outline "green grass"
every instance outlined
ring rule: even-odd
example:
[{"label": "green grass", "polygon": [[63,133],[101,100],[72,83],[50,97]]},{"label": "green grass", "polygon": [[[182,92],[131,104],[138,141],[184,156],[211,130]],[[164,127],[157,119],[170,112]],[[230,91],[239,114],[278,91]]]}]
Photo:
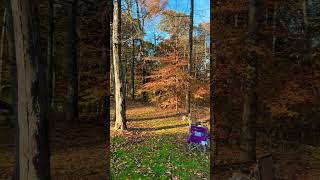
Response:
[{"label": "green grass", "polygon": [[118,134],[111,128],[111,179],[118,179],[168,179],[208,179],[209,175],[209,154],[202,154],[197,151],[188,152],[186,138],[188,134],[188,127],[185,122],[181,121],[180,117],[159,118],[137,121],[130,121],[130,118],[144,118],[157,116],[161,117],[166,113],[171,113],[173,112],[160,111],[154,107],[148,107],[138,109],[128,109],[128,127],[141,128],[147,128],[152,130],[146,131],[133,132],[126,134]]},{"label": "green grass", "polygon": [[125,142],[125,138],[121,137],[114,137],[111,146],[112,151],[111,156],[111,165],[112,179],[125,179],[129,177],[132,179],[168,179],[173,177],[177,177],[180,179],[190,179],[191,176],[194,179],[202,179],[209,176],[209,161],[208,154],[202,154],[199,152],[189,152],[186,147],[186,145],[179,141],[176,143],[172,143],[176,140],[174,136],[163,136],[161,137],[150,137],[142,143],[128,144],[122,146],[117,143],[121,142]]}]

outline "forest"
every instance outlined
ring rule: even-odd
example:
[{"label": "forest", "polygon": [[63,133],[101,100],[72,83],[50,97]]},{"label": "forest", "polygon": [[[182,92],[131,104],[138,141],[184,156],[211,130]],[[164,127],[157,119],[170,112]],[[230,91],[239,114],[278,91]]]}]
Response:
[{"label": "forest", "polygon": [[[214,101],[212,115],[214,119],[213,125],[216,131],[217,146],[215,162],[217,171],[214,175],[219,179],[226,179],[232,175],[234,169],[245,172],[251,169],[238,162],[261,160],[261,170],[269,172],[263,179],[315,179],[319,177],[319,110],[319,86],[319,54],[320,1],[307,0],[289,1],[276,0],[268,1],[258,0],[240,1],[216,1],[211,6],[211,35],[212,61],[211,96]],[[267,159],[268,154],[272,156],[273,166]]]},{"label": "forest", "polygon": [[35,1],[25,0],[2,0],[0,4],[0,179],[186,179],[277,180],[316,179],[320,177],[320,121],[320,4],[319,0],[239,0],[235,1],[223,0],[73,0],[66,1],[56,0]]}]

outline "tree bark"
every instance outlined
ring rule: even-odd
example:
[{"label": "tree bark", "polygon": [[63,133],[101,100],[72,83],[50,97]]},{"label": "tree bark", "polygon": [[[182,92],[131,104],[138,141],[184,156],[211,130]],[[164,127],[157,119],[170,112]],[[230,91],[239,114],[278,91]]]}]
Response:
[{"label": "tree bark", "polygon": [[193,36],[193,23],[194,5],[194,0],[191,0],[190,20],[189,29],[189,52],[188,65],[188,69],[189,79],[187,85],[186,105],[187,108],[186,111],[188,115],[191,111],[191,79],[190,79],[192,75],[192,56],[193,40],[192,42]]},{"label": "tree bark", "polygon": [[45,81],[46,74],[44,70],[46,65],[45,61],[41,59],[40,50],[39,12],[37,5],[39,4],[29,0],[11,0],[12,13],[13,17],[17,69],[18,89],[18,114],[19,136],[19,177],[25,179],[50,179],[50,158],[48,138],[47,116],[46,79]]},{"label": "tree bark", "polygon": [[[107,129],[106,132],[106,143],[110,145],[110,123],[111,119],[110,114],[110,76],[111,52],[111,46],[110,39],[111,35],[110,26],[112,20],[113,10],[113,5],[112,1],[107,1],[106,10],[106,15],[103,23],[103,27],[105,27],[105,52],[106,56],[104,62],[104,66],[105,78],[104,76],[105,84],[105,92],[103,98],[102,114],[102,118],[103,124],[105,124]],[[111,179],[110,178],[110,161],[107,160],[106,173],[107,171],[107,180]],[[106,153],[106,159],[110,159],[110,153]]]},{"label": "tree bark", "polygon": [[239,14],[237,12],[234,17],[235,22],[234,20],[234,26],[237,27],[238,27],[238,18]]},{"label": "tree bark", "polygon": [[3,65],[4,59],[5,39],[5,35],[7,27],[6,18],[7,10],[5,7],[3,18],[3,23],[0,40],[0,97],[2,97],[2,79]]},{"label": "tree bark", "polygon": [[[113,93],[114,99],[113,97],[114,103],[115,106],[116,104],[116,94],[115,81],[115,77],[114,72],[115,74],[114,67],[114,62],[112,62],[111,65],[111,76],[113,88]],[[117,120],[116,119],[116,113],[117,115],[116,110],[117,112],[116,108],[114,108],[113,121]],[[112,55],[113,57],[113,53],[112,51]]]},{"label": "tree bark", "polygon": [[[217,54],[213,52],[217,52],[215,39],[214,36],[215,32],[214,31],[218,20],[214,19],[210,21],[210,128],[210,134],[213,136],[210,139],[210,179],[217,179],[214,177],[215,173],[214,172],[216,168],[215,168],[218,151],[218,145],[217,126],[217,122],[215,114],[215,105],[216,101],[214,101],[215,99],[215,76],[214,72],[216,62],[213,60],[217,59],[215,54]],[[217,12],[216,10],[218,9],[217,4],[217,0],[210,0],[210,17],[217,17]]]},{"label": "tree bark", "polygon": [[[103,124],[105,124],[107,128],[108,132],[109,131],[110,119],[110,72],[111,54],[110,37],[111,33],[110,30],[110,26],[112,15],[112,1],[108,1],[106,7],[106,12],[105,17],[102,18],[105,35],[105,53],[106,55],[104,60],[103,67],[105,74],[104,79],[105,85],[104,83],[105,92],[102,101],[103,101],[102,110],[102,118]],[[109,133],[107,133],[108,135],[107,139],[109,139]]]},{"label": "tree bark", "polygon": [[53,103],[54,82],[55,84],[53,75],[54,76],[53,52],[53,48],[54,44],[53,45],[54,33],[54,0],[49,0],[48,3],[48,31],[47,54],[48,72],[48,78],[47,76],[48,82],[48,101],[49,107],[53,108]]},{"label": "tree bark", "polygon": [[132,47],[133,45],[132,53],[132,57],[131,72],[131,89],[132,99],[135,100],[135,72],[134,74],[135,66],[135,42],[133,38]]},{"label": "tree bark", "polygon": [[[247,161],[256,160],[256,130],[257,108],[257,97],[256,93],[257,79],[257,63],[258,59],[257,54],[253,49],[252,51],[248,52],[247,63],[247,75],[245,83],[244,102],[243,108],[242,123],[243,123],[242,128],[242,136],[240,148],[241,148],[240,157],[241,161]],[[262,0],[249,0],[249,30],[248,39],[252,46],[258,46],[258,31],[261,25],[261,20],[259,9],[261,6]]]},{"label": "tree bark", "polygon": [[277,0],[275,0],[274,3],[273,19],[273,33],[272,48],[272,54],[274,58],[276,54],[276,30],[277,25],[276,22],[277,24],[276,18],[277,20]]},{"label": "tree bark", "polygon": [[[142,48],[141,52],[140,59],[141,60],[143,64],[142,65],[142,84],[145,85],[146,83],[146,78],[147,74],[146,65],[147,65],[143,58],[143,41],[141,41],[141,50]],[[143,90],[142,93],[144,103],[145,102],[147,102],[147,96],[146,91]]]},{"label": "tree bark", "polygon": [[68,11],[68,17],[69,21],[68,23],[67,54],[67,60],[68,70],[67,68],[68,82],[68,92],[66,100],[67,100],[66,107],[66,120],[70,122],[77,122],[79,117],[78,116],[78,77],[77,56],[77,39],[76,24],[77,8],[77,4],[78,0],[72,0],[66,2],[66,6]]},{"label": "tree bark", "polygon": [[[142,62],[142,84],[144,85],[146,82],[145,78],[147,74],[146,69],[146,63],[143,58],[144,52],[144,38],[143,36],[144,20],[142,16],[142,21],[141,23],[140,16],[139,4],[138,0],[135,0],[136,4],[136,10],[138,22],[138,26],[139,32],[141,36],[141,37],[139,36],[140,43],[139,58],[139,62]],[[142,98],[146,103],[147,99],[146,93],[143,89],[142,94]]]},{"label": "tree bark", "polygon": [[115,98],[116,104],[115,102],[116,115],[115,128],[116,130],[120,129],[123,130],[127,129],[126,124],[126,112],[125,101],[124,86],[124,82],[122,70],[121,53],[121,0],[115,0],[114,3],[113,24],[113,63],[114,67],[115,87]]},{"label": "tree bark", "polygon": [[127,69],[128,59],[127,54],[128,53],[124,52],[124,61],[125,59],[124,64],[124,70],[123,74],[124,82],[124,94],[126,98],[127,96],[127,90],[128,92],[127,83],[127,79],[129,78],[126,77],[127,73]]},{"label": "tree bark", "polygon": [[18,106],[17,77],[17,69],[16,58],[15,47],[14,34],[13,21],[11,4],[10,0],[5,0],[4,3],[7,10],[6,16],[7,28],[8,50],[9,72],[10,70],[10,81],[12,96],[12,107],[11,124],[14,124],[15,128],[15,165],[13,173],[13,179],[19,180],[19,134],[18,117],[17,104]]},{"label": "tree bark", "polygon": [[132,25],[131,26],[131,32],[132,46],[131,63],[130,76],[131,74],[131,96],[134,101],[135,97],[135,83],[134,70],[135,66],[134,62],[135,54],[135,42],[134,31],[134,27],[133,10],[133,1],[131,0],[130,1],[126,1],[127,6],[128,10],[128,13],[130,17]]},{"label": "tree bark", "polygon": [[[310,27],[308,11],[308,2],[307,0],[303,0],[302,4],[303,10],[304,29],[305,33],[304,41],[304,45],[305,51],[303,61],[304,59],[304,64],[306,64],[310,65],[312,60],[312,48],[311,44]],[[310,67],[306,67],[306,71],[308,71]]]}]

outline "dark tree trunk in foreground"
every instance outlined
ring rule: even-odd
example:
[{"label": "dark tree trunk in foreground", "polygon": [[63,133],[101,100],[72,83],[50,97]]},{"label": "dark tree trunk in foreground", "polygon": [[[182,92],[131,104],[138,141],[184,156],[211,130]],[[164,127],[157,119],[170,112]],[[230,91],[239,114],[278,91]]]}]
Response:
[{"label": "dark tree trunk in foreground", "polygon": [[7,26],[6,19],[7,10],[5,7],[3,17],[2,32],[1,30],[0,44],[0,97],[2,97],[2,76],[4,60],[5,38]]},{"label": "dark tree trunk in foreground", "polygon": [[107,129],[109,129],[110,119],[110,107],[109,109],[110,101],[110,71],[111,57],[110,34],[111,34],[110,30],[110,26],[112,15],[112,5],[113,7],[112,1],[107,1],[106,8],[106,9],[103,19],[103,23],[105,35],[105,52],[106,56],[103,60],[105,76],[104,77],[104,86],[105,92],[103,98],[102,114],[102,118],[101,118],[103,122],[107,127]]},{"label": "dark tree trunk in foreground", "polygon": [[15,46],[17,65],[18,91],[18,114],[19,136],[19,177],[25,179],[50,179],[50,166],[47,119],[46,115],[47,113],[46,84],[45,78],[46,74],[44,70],[46,64],[45,60],[41,59],[40,48],[39,18],[38,3],[28,0],[11,0],[14,29]]},{"label": "dark tree trunk in foreground", "polygon": [[[256,130],[257,108],[257,96],[256,92],[257,82],[257,63],[258,59],[257,54],[253,49],[248,52],[247,63],[247,71],[246,78],[244,86],[245,86],[244,102],[242,120],[243,125],[242,126],[241,144],[240,147],[241,148],[240,159],[243,161],[247,161],[256,160]],[[259,8],[262,2],[261,0],[249,0],[249,26],[248,41],[250,46],[258,46],[258,32],[260,28],[260,24],[261,20],[259,14],[260,13]]]},{"label": "dark tree trunk in foreground", "polygon": [[[304,59],[304,64],[306,64],[310,65],[312,60],[312,50],[310,30],[309,13],[309,9],[308,0],[303,0],[302,4],[303,12],[304,30],[304,47],[305,51],[303,61]],[[310,67],[306,66],[308,67],[306,71],[310,71],[309,70]]]},{"label": "dark tree trunk in foreground", "polygon": [[[108,144],[110,144],[110,123],[111,119],[110,114],[110,75],[111,53],[111,48],[110,37],[111,33],[110,31],[110,27],[113,11],[113,6],[112,1],[107,1],[106,3],[106,7],[104,10],[102,21],[104,29],[105,37],[104,36],[105,50],[105,59],[103,59],[104,64],[103,62],[104,67],[103,68],[105,73],[104,80],[104,86],[103,84],[104,91],[102,111],[102,116],[101,120],[104,122],[102,122],[106,127],[106,134],[105,136],[107,145]],[[110,178],[110,160],[109,162],[110,156],[109,150],[106,154],[107,163],[106,166],[107,180],[111,179]]]},{"label": "dark tree trunk in foreground", "polygon": [[51,108],[53,108],[53,102],[54,82],[54,77],[53,56],[53,48],[54,44],[53,40],[54,36],[54,0],[49,0],[48,3],[48,26],[48,35],[47,50],[47,54],[48,72],[48,78],[47,76],[48,82],[48,103]]},{"label": "dark tree trunk in foreground", "polygon": [[12,10],[10,2],[10,0],[5,0],[4,3],[5,3],[5,7],[7,10],[6,16],[7,28],[8,50],[9,72],[10,70],[10,82],[12,97],[12,107],[11,124],[14,124],[15,128],[15,164],[13,178],[14,179],[18,180],[19,178],[19,135],[18,116],[17,107],[18,103],[17,84],[17,71],[16,56],[15,49],[14,34],[13,23]]},{"label": "dark tree trunk in foreground", "polygon": [[[193,36],[193,22],[194,4],[194,0],[191,0],[190,20],[189,29],[189,50],[188,67],[188,72],[189,78],[192,76],[192,56],[193,40],[192,42]],[[189,114],[191,111],[191,79],[188,80],[187,86],[186,103],[186,112]]]},{"label": "dark tree trunk in foreground", "polygon": [[69,20],[68,25],[67,49],[67,61],[68,61],[67,65],[68,71],[67,70],[68,82],[68,93],[66,99],[67,100],[66,107],[66,120],[70,122],[71,121],[75,122],[78,121],[78,78],[77,57],[77,38],[76,27],[77,5],[78,0],[69,0],[71,1],[66,1],[66,5],[68,12],[68,16]]},{"label": "dark tree trunk in foreground", "polygon": [[277,20],[276,22],[277,16],[277,11],[278,7],[277,3],[278,4],[277,0],[275,0],[274,3],[273,21],[273,32],[272,47],[272,54],[274,58],[276,55],[276,36]]},{"label": "dark tree trunk in foreground", "polygon": [[114,3],[113,24],[113,59],[115,83],[115,103],[116,115],[115,128],[116,130],[120,129],[123,130],[127,129],[126,124],[126,114],[124,84],[124,80],[122,71],[121,52],[121,0],[115,0]]},{"label": "dark tree trunk in foreground", "polygon": [[217,120],[215,114],[215,102],[216,104],[215,97],[215,69],[216,59],[217,55],[215,55],[218,50],[216,48],[216,43],[217,43],[214,38],[215,30],[217,19],[216,20],[217,14],[216,10],[218,9],[217,4],[217,0],[211,0],[210,3],[210,17],[214,19],[210,20],[210,69],[210,128],[210,134],[212,138],[210,138],[210,179],[215,179],[214,175],[215,175],[214,171],[217,169],[215,168],[218,152],[217,124]]}]

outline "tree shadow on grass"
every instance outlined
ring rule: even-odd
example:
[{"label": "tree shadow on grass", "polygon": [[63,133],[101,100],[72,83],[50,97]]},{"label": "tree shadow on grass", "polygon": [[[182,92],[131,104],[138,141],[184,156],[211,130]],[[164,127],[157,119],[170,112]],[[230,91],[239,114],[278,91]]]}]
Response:
[{"label": "tree shadow on grass", "polygon": [[163,119],[167,118],[180,117],[178,116],[183,115],[183,113],[178,113],[174,114],[161,116],[150,117],[142,118],[128,118],[128,121],[143,121],[148,120]]},{"label": "tree shadow on grass", "polygon": [[177,125],[165,126],[153,128],[130,128],[130,130],[135,131],[153,131],[162,130],[175,128],[184,127],[188,126],[188,124],[181,124]]}]

